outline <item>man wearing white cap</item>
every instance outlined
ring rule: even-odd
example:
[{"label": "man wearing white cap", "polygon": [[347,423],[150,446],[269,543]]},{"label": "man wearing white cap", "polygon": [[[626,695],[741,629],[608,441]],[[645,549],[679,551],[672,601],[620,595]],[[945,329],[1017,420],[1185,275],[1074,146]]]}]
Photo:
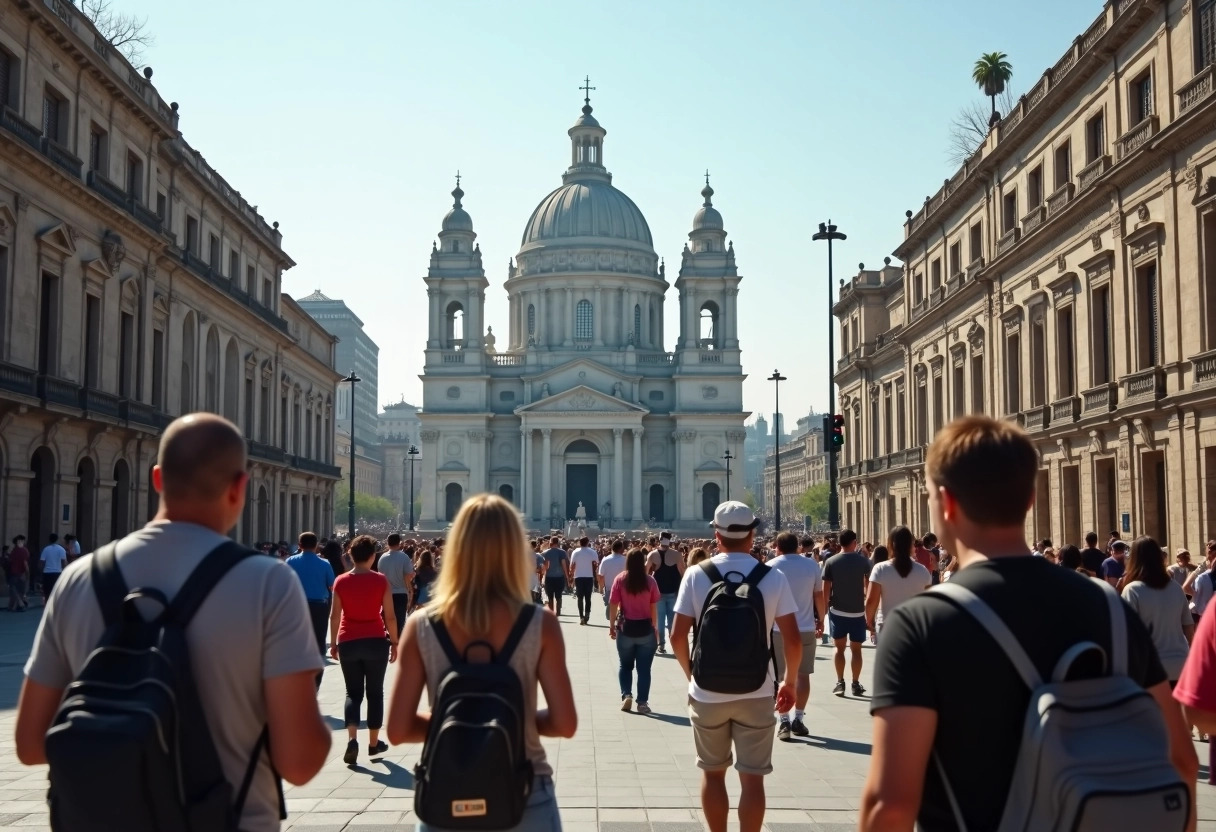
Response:
[{"label": "man wearing white cap", "polygon": [[[787,712],[793,705],[802,649],[797,616],[798,608],[784,574],[754,560],[750,553],[759,521],[750,508],[742,502],[730,501],[717,506],[712,525],[720,553],[685,572],[680,583],[671,638],[672,650],[689,680],[689,713],[702,781],[702,805],[710,830],[725,830],[730,806],[724,778],[733,760],[742,786],[738,809],[740,832],[760,832],[765,812],[764,776],[772,771],[774,688],[778,712]],[[785,673],[778,689],[774,678],[770,637],[775,625],[782,635]],[[693,624],[700,619],[695,645],[691,655],[688,636]]]}]

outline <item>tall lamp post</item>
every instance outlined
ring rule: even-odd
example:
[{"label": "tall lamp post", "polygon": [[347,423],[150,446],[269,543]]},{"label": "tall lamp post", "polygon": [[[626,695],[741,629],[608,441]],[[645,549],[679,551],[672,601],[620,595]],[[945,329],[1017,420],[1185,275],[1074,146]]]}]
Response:
[{"label": "tall lamp post", "polygon": [[409,518],[409,531],[415,531],[414,506],[414,463],[419,451],[417,447],[411,444],[407,452],[409,462],[410,476]]},{"label": "tall lamp post", "polygon": [[355,527],[355,396],[356,384],[362,380],[352,369],[349,376],[340,381],[350,383],[351,387],[350,405],[351,409],[351,428],[349,461],[350,465],[349,482],[348,527],[348,534],[353,540]]},{"label": "tall lamp post", "polygon": [[[830,414],[836,414],[836,401],[834,377],[835,370],[834,343],[836,325],[833,312],[833,241],[847,239],[846,235],[838,231],[836,226],[829,219],[828,223],[820,223],[818,232],[812,236],[812,240],[817,241],[826,240],[828,244],[828,291],[829,339],[828,351],[829,365],[829,394],[828,405]],[[838,485],[838,469],[837,465],[839,449],[830,443],[828,447],[829,455],[828,461],[829,479],[828,522],[831,530],[839,530],[840,516]],[[825,441],[830,438],[825,436]]]},{"label": "tall lamp post", "polygon": [[726,500],[730,502],[730,462],[734,457],[728,448],[723,456],[726,464]]},{"label": "tall lamp post", "polygon": [[775,528],[777,532],[781,532],[781,489],[780,466],[780,432],[779,383],[788,379],[774,369],[774,373],[767,379],[774,382],[775,396],[775,430],[774,434],[775,466],[774,513]]}]

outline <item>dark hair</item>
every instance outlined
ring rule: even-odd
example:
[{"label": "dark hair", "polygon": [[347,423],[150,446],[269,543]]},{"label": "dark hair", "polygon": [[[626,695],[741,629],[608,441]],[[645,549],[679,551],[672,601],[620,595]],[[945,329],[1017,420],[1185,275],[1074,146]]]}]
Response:
[{"label": "dark hair", "polygon": [[947,490],[971,522],[984,526],[1007,527],[1021,526],[1032,502],[1039,468],[1039,455],[1025,431],[1014,423],[981,415],[972,415],[954,420],[943,428],[931,444],[926,457],[926,473],[933,486]]},{"label": "dark hair", "polygon": [[1053,546],[1052,541],[1049,539],[1045,538],[1040,541],[1039,546],[1040,550],[1044,550]]},{"label": "dark hair", "polygon": [[561,541],[561,538],[557,536],[552,536],[549,541],[551,547],[555,547],[559,545]]},{"label": "dark hair", "polygon": [[613,553],[622,553],[625,548],[625,540],[621,538],[617,538],[612,543],[611,548]]},{"label": "dark hair", "polygon": [[889,560],[889,549],[884,545],[880,544],[874,548],[872,559],[872,564],[877,564]]},{"label": "dark hair", "polygon": [[1090,531],[1085,536],[1085,541],[1088,547],[1095,547],[1098,541],[1098,535],[1094,532]]},{"label": "dark hair", "polygon": [[912,554],[915,542],[913,534],[907,526],[900,525],[891,530],[889,538],[890,550],[895,568],[900,577],[907,577],[912,570],[913,563]]},{"label": "dark hair", "polygon": [[922,545],[926,548],[932,548],[937,542],[937,536],[931,531],[927,531],[922,537]]},{"label": "dark hair", "polygon": [[649,583],[646,568],[646,552],[640,548],[636,548],[629,551],[626,557],[624,584],[624,590],[630,594],[641,594],[647,592]]},{"label": "dark hair", "polygon": [[401,542],[401,538],[400,534],[396,533],[392,533],[387,537],[386,541],[387,545],[392,546],[399,545]]},{"label": "dark hair", "polygon": [[1158,543],[1152,537],[1142,536],[1132,542],[1126,574],[1126,583],[1138,580],[1155,589],[1163,588],[1171,582],[1165,564],[1166,556]]},{"label": "dark hair", "polygon": [[856,542],[858,538],[857,533],[850,529],[845,529],[840,532],[838,540],[840,545],[844,547],[850,546]]},{"label": "dark hair", "polygon": [[298,540],[298,544],[300,548],[309,550],[317,548],[318,543],[318,539],[316,534],[311,532],[304,532],[299,535]]},{"label": "dark hair", "polygon": [[377,548],[377,540],[373,537],[369,535],[360,535],[351,542],[350,553],[352,560],[356,563],[362,564],[372,560],[375,556]]},{"label": "dark hair", "polygon": [[58,539],[58,535],[54,533],[49,534],[49,543],[56,543]]},{"label": "dark hair", "polygon": [[803,535],[800,540],[800,547],[807,549],[813,549],[816,545],[814,537],[810,535]]},{"label": "dark hair", "polygon": [[778,534],[775,540],[775,547],[781,554],[789,554],[796,553],[798,548],[798,538],[793,532],[783,532]]},{"label": "dark hair", "polygon": [[584,536],[579,539],[579,546],[585,547],[589,545],[589,537]]},{"label": "dark hair", "polygon": [[1059,548],[1056,553],[1060,565],[1071,570],[1076,570],[1083,567],[1083,561],[1081,553],[1078,547],[1070,543]]}]

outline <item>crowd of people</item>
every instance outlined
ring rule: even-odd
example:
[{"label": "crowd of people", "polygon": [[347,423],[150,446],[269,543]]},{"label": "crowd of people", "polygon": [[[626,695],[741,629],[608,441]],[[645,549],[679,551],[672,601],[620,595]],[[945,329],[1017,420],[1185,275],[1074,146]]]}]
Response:
[{"label": "crowd of people", "polygon": [[[422,742],[414,804],[424,831],[459,827],[469,815],[492,817],[501,829],[560,829],[555,782],[541,737],[572,737],[578,728],[561,624],[572,611],[581,627],[602,619],[617,652],[621,710],[650,715],[654,657],[670,651],[687,679],[691,750],[702,773],[701,804],[712,832],[725,831],[730,808],[725,777],[732,764],[742,784],[736,813],[742,832],[758,832],[765,813],[764,777],[772,771],[774,742],[808,735],[807,711],[818,646],[833,646],[834,694],[867,702],[874,719],[871,768],[861,797],[861,829],[987,829],[1071,811],[1070,829],[1101,828],[1093,813],[1144,819],[1143,829],[1193,828],[1198,764],[1187,725],[1204,737],[1216,728],[1216,622],[1204,613],[1216,591],[1216,541],[1198,566],[1181,550],[1171,563],[1154,539],[1087,536],[1085,548],[1024,543],[1023,528],[1038,469],[1034,448],[1017,426],[973,416],[943,428],[928,452],[926,470],[934,534],[897,526],[882,543],[861,541],[855,533],[762,536],[755,512],[739,501],[717,506],[710,537],[678,540],[671,535],[527,538],[516,509],[494,494],[467,499],[445,538],[407,538],[396,532],[338,540],[303,532],[293,546],[263,544],[252,557],[237,560],[185,627],[201,703],[224,777],[233,787],[234,828],[254,832],[280,828],[279,778],[301,785],[318,773],[331,747],[316,699],[327,656],[338,663],[345,686],[346,764],[383,755],[391,745]],[[231,424],[217,416],[195,413],[165,430],[153,479],[162,501],[155,520],[110,548],[125,583],[176,597],[220,548],[245,503],[244,440]],[[62,716],[64,688],[84,674],[97,645],[119,637],[94,598],[98,571],[80,563],[69,545],[38,558],[47,604],[28,664],[17,715],[17,755],[26,765],[50,761],[52,802],[59,784],[52,724],[61,749],[87,727]],[[1113,742],[1103,769],[1085,770],[1049,797],[1026,771],[1025,715],[1048,685],[1056,701],[1067,701],[1071,684],[1087,685],[1093,708],[1099,680],[1129,684],[1145,705],[1118,722],[1142,763],[1134,790],[1113,775],[1124,761]],[[23,539],[6,553],[6,569],[17,579],[33,570]],[[860,681],[866,641],[877,644],[872,694]],[[1105,808],[1092,809],[1086,789],[1102,794]],[[1099,719],[1083,726],[1102,747]],[[386,680],[392,664],[399,666],[386,697]],[[10,593],[10,610],[29,603]]]}]

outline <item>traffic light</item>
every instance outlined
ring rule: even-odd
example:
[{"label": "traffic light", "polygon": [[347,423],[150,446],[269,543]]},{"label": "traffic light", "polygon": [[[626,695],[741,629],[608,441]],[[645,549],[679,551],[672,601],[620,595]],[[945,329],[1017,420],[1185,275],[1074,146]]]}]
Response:
[{"label": "traffic light", "polygon": [[831,417],[832,422],[831,431],[831,447],[834,449],[840,449],[844,444],[845,439],[844,434],[845,417],[840,414],[836,414]]}]

